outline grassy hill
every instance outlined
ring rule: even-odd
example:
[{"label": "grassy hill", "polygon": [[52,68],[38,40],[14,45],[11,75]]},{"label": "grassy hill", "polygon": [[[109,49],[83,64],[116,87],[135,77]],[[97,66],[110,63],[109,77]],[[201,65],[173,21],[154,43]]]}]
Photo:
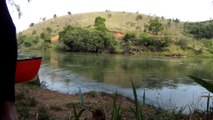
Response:
[{"label": "grassy hill", "polygon": [[[106,21],[105,23],[107,28],[111,31],[127,32],[130,31],[137,31],[139,32],[144,30],[144,26],[152,19],[159,18],[160,21],[165,25],[167,25],[169,20],[157,17],[145,15],[145,14],[132,13],[126,12],[95,12],[91,13],[86,13],[70,15],[63,16],[46,20],[40,23],[36,24],[28,29],[23,31],[24,34],[31,34],[36,30],[38,35],[39,34],[46,28],[49,27],[54,31],[52,32],[57,33],[63,29],[63,27],[67,26],[68,25],[72,25],[84,27],[90,28],[88,27],[93,27],[94,23],[96,17],[100,16],[106,19]],[[183,25],[181,22],[177,24],[172,21],[170,29],[171,30],[174,32],[180,32],[180,29],[181,31]],[[141,19],[140,17],[141,15]]]},{"label": "grassy hill", "polygon": [[[58,35],[60,31],[62,31],[64,27],[69,25],[76,26],[87,29],[94,29],[95,18],[99,16],[106,19],[105,24],[107,29],[112,32],[119,32],[125,35],[130,32],[135,33],[136,37],[131,45],[131,49],[136,49],[136,51],[149,51],[153,52],[154,45],[148,48],[147,47],[140,37],[141,33],[144,33],[146,26],[150,24],[150,21],[157,19],[161,23],[164,28],[158,35],[151,35],[149,31],[145,33],[150,36],[154,39],[154,44],[163,43],[160,41],[169,38],[170,44],[163,48],[159,51],[164,54],[186,54],[184,55],[193,54],[213,54],[212,48],[213,50],[210,40],[199,40],[203,38],[196,38],[196,32],[201,29],[197,26],[202,26],[201,31],[210,29],[211,30],[212,28],[205,27],[205,25],[213,25],[213,21],[209,21],[197,23],[186,23],[182,22],[177,19],[164,19],[163,17],[151,16],[143,14],[126,12],[116,12],[107,11],[103,12],[97,12],[77,14],[63,16],[57,17],[50,19],[44,21],[33,25],[27,29],[21,32],[19,35],[22,35],[34,37],[34,39],[30,38],[25,42],[33,42],[37,44],[44,44],[35,40],[40,39],[42,33],[44,37],[44,32],[47,28],[51,30],[51,36]],[[124,44],[119,45],[120,51],[124,51]],[[155,48],[154,52],[159,52]],[[139,40],[138,43],[134,41]],[[209,32],[211,38],[211,32]],[[141,47],[142,42],[143,46]],[[197,32],[200,33],[202,32]],[[124,38],[119,38],[122,39]]]}]

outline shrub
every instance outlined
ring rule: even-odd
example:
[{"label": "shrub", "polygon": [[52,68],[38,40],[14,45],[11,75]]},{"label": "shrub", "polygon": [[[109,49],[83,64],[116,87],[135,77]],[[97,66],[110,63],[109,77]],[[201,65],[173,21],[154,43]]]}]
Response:
[{"label": "shrub", "polygon": [[36,119],[41,120],[49,120],[50,118],[50,116],[46,107],[42,106],[40,108],[39,106],[38,113],[38,118]]},{"label": "shrub", "polygon": [[162,23],[160,23],[158,19],[153,19],[155,20],[150,20],[149,23],[149,25],[145,25],[145,31],[148,31],[155,35],[159,35],[157,34],[165,28],[163,27]]},{"label": "shrub", "polygon": [[136,34],[133,32],[127,32],[123,39],[124,39],[125,42],[132,41],[136,39]]},{"label": "shrub", "polygon": [[72,51],[92,52],[100,53],[105,51],[114,52],[115,50],[115,46],[117,43],[115,40],[114,36],[110,33],[106,31],[107,32],[103,32],[98,30],[90,30],[79,27],[66,26],[63,31],[62,30],[59,34],[60,38],[59,37],[60,41],[61,42],[65,44],[64,48],[66,46]]},{"label": "shrub", "polygon": [[143,16],[141,15],[137,15],[136,18],[136,20],[142,20],[143,18]]}]

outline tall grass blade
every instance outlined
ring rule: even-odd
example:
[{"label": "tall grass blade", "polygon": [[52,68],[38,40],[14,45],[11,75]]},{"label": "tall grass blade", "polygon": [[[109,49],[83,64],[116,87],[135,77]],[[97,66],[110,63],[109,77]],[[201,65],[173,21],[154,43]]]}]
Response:
[{"label": "tall grass blade", "polygon": [[145,105],[145,90],[144,88],[143,99],[143,105]]},{"label": "tall grass blade", "polygon": [[143,117],[141,109],[139,108],[139,104],[137,96],[137,93],[134,85],[132,81],[131,79],[131,82],[133,91],[134,99],[135,108],[131,108],[131,109],[134,114],[136,118],[136,120],[143,120]]},{"label": "tall grass blade", "polygon": [[211,84],[200,78],[199,78],[192,76],[188,76],[191,78],[197,83],[204,87],[205,88],[212,93],[213,93],[213,84]]},{"label": "tall grass blade", "polygon": [[74,119],[75,120],[80,120],[80,118],[82,114],[85,110],[86,109],[81,109],[78,113],[75,106],[74,104],[72,105],[74,116],[71,117],[70,120]]},{"label": "tall grass blade", "polygon": [[207,113],[208,115],[209,111],[210,106],[209,108],[210,100],[210,92],[208,95],[207,101],[207,105],[206,110],[207,108]]},{"label": "tall grass blade", "polygon": [[121,120],[122,116],[122,111],[121,104],[120,102],[118,106],[117,103],[117,90],[113,97],[113,101],[112,112],[111,120]]},{"label": "tall grass blade", "polygon": [[79,86],[79,91],[80,103],[81,107],[84,108],[84,100],[83,95],[81,91],[81,88]]}]

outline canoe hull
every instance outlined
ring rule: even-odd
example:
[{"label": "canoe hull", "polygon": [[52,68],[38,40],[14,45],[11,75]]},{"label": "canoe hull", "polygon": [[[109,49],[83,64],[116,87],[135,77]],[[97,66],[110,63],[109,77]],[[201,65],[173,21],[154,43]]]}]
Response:
[{"label": "canoe hull", "polygon": [[28,82],[34,80],[37,76],[41,63],[42,59],[42,57],[32,57],[34,58],[19,59],[17,60],[16,69],[16,78],[15,83]]}]

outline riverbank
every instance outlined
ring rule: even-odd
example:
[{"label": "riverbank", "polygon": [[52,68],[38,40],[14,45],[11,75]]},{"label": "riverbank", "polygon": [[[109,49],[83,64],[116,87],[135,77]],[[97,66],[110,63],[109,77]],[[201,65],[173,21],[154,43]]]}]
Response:
[{"label": "riverbank", "polygon": [[[83,94],[84,106],[84,111],[82,107],[81,107],[79,95],[70,95],[56,92],[41,88],[37,86],[33,86],[28,84],[16,84],[16,104],[17,112],[19,119],[25,119],[34,120],[32,119],[41,120],[49,120],[47,119],[56,120],[69,120],[74,114],[73,104],[74,105],[78,114],[81,110],[83,111],[80,118],[82,119],[86,118],[90,120],[104,120],[100,118],[105,118],[106,120],[110,120],[113,112],[113,95],[108,94],[104,93],[96,93],[94,92]],[[181,113],[177,113],[170,111],[165,111],[161,109],[158,109],[154,107],[146,105],[141,105],[142,112],[145,119],[162,119],[166,120],[177,119],[177,120],[188,119],[190,118],[194,120],[207,117],[203,114],[199,113],[188,115],[184,115],[180,112]],[[117,103],[121,103],[121,107],[120,110],[122,111],[121,118],[127,120],[133,120],[136,118],[130,108],[134,108],[134,102],[127,98],[117,95]]]}]

